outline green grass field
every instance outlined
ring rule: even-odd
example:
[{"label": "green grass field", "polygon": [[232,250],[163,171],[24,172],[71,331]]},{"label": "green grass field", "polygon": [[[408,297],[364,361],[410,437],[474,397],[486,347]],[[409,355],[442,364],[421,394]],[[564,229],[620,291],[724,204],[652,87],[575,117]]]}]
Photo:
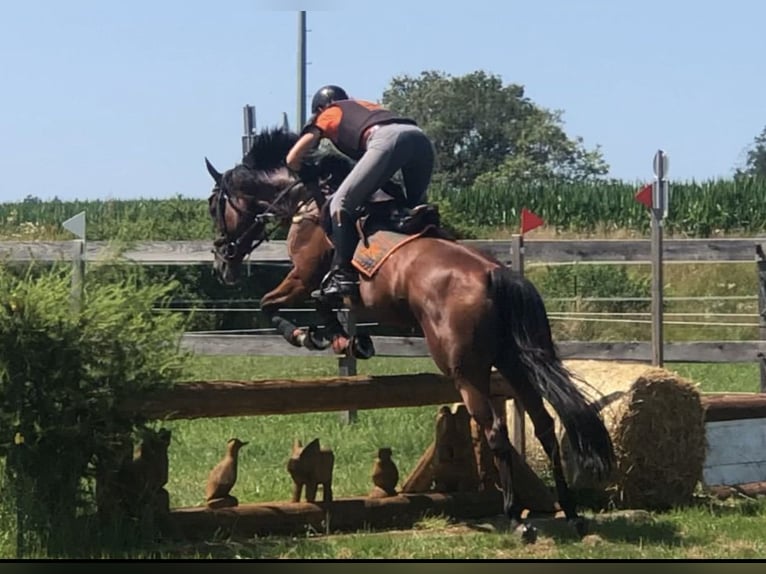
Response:
[{"label": "green grass field", "polygon": [[[545,528],[536,546],[524,546],[504,527],[505,521],[489,519],[480,523],[451,523],[440,517],[425,518],[415,530],[339,534],[328,536],[271,537],[252,540],[210,540],[203,544],[165,543],[120,551],[122,540],[97,552],[72,549],[72,557],[189,558],[601,558],[749,558],[766,556],[766,545],[762,533],[766,525],[766,502],[717,503],[703,498],[698,506],[667,513],[641,513],[637,516],[603,514],[594,518],[593,534],[582,541],[574,539],[571,532],[561,525]],[[344,424],[336,413],[204,419],[157,422],[172,431],[168,489],[173,507],[203,504],[206,475],[222,455],[226,440],[234,435],[250,443],[241,452],[239,478],[232,492],[243,502],[289,500],[292,482],[285,468],[293,438],[308,440],[317,437],[335,452],[334,490],[337,497],[363,495],[371,488],[370,472],[377,448],[390,445],[401,476],[406,476],[433,437],[436,407],[362,410],[355,424]],[[300,359],[281,357],[198,357],[189,360],[185,380],[293,378],[336,375],[338,361],[331,357]],[[753,391],[759,382],[757,365],[669,364],[669,368],[699,384],[701,391]],[[430,359],[374,359],[359,363],[359,373],[380,374],[435,371]],[[0,556],[13,557],[12,531],[0,530]]]}]

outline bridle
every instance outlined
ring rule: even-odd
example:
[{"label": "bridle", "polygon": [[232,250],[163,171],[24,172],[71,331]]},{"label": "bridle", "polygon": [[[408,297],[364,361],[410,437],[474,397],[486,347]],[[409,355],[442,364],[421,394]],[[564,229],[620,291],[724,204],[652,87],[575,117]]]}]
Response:
[{"label": "bridle", "polygon": [[[270,239],[281,226],[277,225],[268,230],[268,222],[280,218],[280,214],[276,212],[284,197],[303,182],[298,179],[280,191],[272,202],[258,201],[257,204],[265,204],[265,209],[261,211],[254,211],[240,207],[235,201],[236,197],[248,199],[246,195],[233,196],[222,178],[214,192],[216,205],[216,221],[220,235],[214,242],[214,254],[228,263],[245,257],[264,242]],[[251,223],[240,233],[234,238],[228,233],[225,216],[225,211],[229,207],[236,211],[240,217],[252,218]]]}]

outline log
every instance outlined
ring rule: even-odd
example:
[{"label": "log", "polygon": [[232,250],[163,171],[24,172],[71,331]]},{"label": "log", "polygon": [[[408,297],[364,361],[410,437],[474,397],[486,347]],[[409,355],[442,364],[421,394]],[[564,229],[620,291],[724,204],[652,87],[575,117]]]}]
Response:
[{"label": "log", "polygon": [[[425,373],[420,374],[377,376],[328,377],[311,380],[283,380],[221,381],[180,383],[169,389],[127,399],[118,407],[122,412],[139,414],[151,419],[182,419],[340,411],[366,409],[422,406],[458,402],[461,398],[450,379],[439,374]],[[498,375],[492,375],[492,392],[498,396],[507,396],[508,384]]]},{"label": "log", "polygon": [[368,498],[360,497],[337,499],[329,503],[283,502],[244,504],[232,508],[214,509],[202,507],[173,508],[170,513],[170,532],[191,539],[209,539],[213,534],[248,538],[266,535],[304,535],[311,530],[322,533],[359,530],[365,528],[410,528],[425,515],[442,515],[460,519],[472,519],[498,515],[502,513],[502,497],[499,492],[490,491],[481,493],[456,493],[450,494],[436,493],[402,494],[385,498]]},{"label": "log", "polygon": [[702,395],[701,399],[705,414],[705,422],[710,422],[758,418],[766,418],[766,394],[760,393],[708,393]]},{"label": "log", "polygon": [[707,486],[707,490],[714,496],[720,499],[724,499],[736,496],[743,496],[756,497],[760,495],[766,495],[766,481],[759,481],[730,486],[722,485]]},{"label": "log", "polygon": [[435,452],[435,440],[427,448],[421,456],[413,470],[403,483],[401,489],[402,493],[420,493],[430,491],[434,478],[433,460]]}]

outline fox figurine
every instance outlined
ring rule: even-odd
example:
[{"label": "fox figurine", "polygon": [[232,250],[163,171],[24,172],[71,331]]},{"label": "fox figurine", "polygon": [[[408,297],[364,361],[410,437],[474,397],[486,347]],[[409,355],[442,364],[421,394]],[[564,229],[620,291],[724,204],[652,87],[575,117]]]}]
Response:
[{"label": "fox figurine", "polygon": [[321,449],[318,437],[303,447],[299,440],[295,440],[291,457],[286,465],[294,483],[292,502],[299,502],[304,484],[306,501],[315,503],[318,485],[322,484],[323,502],[332,502],[332,475],[334,463],[334,455],[331,449]]}]

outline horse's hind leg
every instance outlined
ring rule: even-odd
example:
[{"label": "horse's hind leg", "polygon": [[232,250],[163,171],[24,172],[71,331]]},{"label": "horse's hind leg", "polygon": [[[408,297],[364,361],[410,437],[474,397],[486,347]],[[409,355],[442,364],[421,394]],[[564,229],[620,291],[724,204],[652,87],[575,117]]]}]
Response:
[{"label": "horse's hind leg", "polygon": [[551,463],[559,503],[568,521],[573,524],[580,535],[585,535],[585,523],[577,513],[575,501],[572,492],[567,483],[564,475],[559,446],[555,432],[554,420],[546,409],[542,399],[523,375],[503,367],[499,369],[507,380],[512,383],[516,396],[523,406],[532,421],[535,431],[535,435],[546,453]]},{"label": "horse's hind leg", "polygon": [[511,521],[512,527],[520,526],[522,538],[525,542],[534,542],[536,538],[536,530],[522,519],[522,508],[513,491],[512,462],[512,446],[509,439],[507,426],[502,412],[498,412],[494,407],[489,397],[488,380],[487,375],[487,383],[477,386],[465,379],[457,378],[456,383],[468,411],[483,431],[497,467],[503,494],[503,511]]}]

